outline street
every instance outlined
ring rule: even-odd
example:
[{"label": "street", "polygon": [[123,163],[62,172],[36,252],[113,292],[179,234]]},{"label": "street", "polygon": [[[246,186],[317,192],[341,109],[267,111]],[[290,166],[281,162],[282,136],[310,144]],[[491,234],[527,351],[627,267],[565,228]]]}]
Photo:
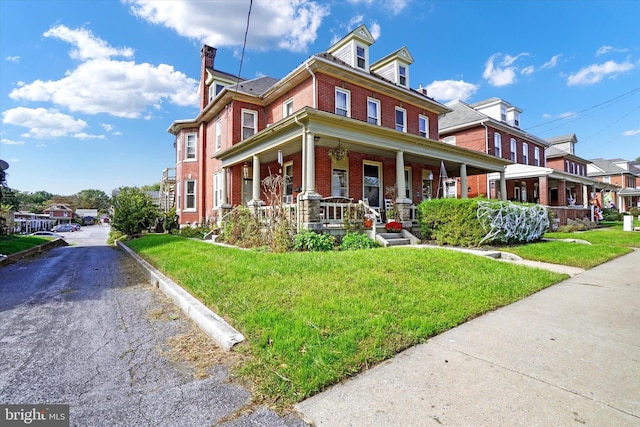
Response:
[{"label": "street", "polygon": [[[294,415],[281,416],[263,406],[252,403],[252,394],[232,378],[229,367],[240,359],[238,355],[221,351],[203,334],[159,291],[146,283],[132,260],[119,250],[106,244],[109,227],[105,225],[85,226],[78,232],[63,234],[70,246],[55,248],[33,258],[27,258],[0,269],[0,404],[70,404],[70,426],[209,426],[302,426],[307,425]],[[198,354],[201,365],[194,364],[188,354]]]}]

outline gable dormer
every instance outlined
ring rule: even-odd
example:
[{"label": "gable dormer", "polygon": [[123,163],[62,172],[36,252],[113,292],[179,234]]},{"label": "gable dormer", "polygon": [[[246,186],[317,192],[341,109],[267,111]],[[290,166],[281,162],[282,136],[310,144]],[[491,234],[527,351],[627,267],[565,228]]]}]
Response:
[{"label": "gable dormer", "polygon": [[330,47],[327,52],[351,66],[369,73],[369,48],[375,41],[366,26],[363,24]]},{"label": "gable dormer", "polygon": [[370,65],[371,67],[371,71],[388,80],[398,85],[406,88],[410,88],[409,75],[409,65],[414,62],[413,58],[406,47],[403,47]]},{"label": "gable dormer", "polygon": [[508,124],[513,127],[520,128],[520,114],[524,111],[499,98],[492,98],[472,105],[470,106],[476,110],[494,119]]}]

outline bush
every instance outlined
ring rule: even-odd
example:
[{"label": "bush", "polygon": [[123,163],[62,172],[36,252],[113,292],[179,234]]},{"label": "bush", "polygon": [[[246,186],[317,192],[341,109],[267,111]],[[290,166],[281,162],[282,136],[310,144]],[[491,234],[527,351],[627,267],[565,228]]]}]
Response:
[{"label": "bush", "polygon": [[367,249],[379,247],[379,243],[375,241],[370,238],[365,234],[356,232],[351,232],[344,235],[340,246],[340,250],[350,250]]},{"label": "bush", "polygon": [[113,206],[114,212],[111,227],[129,236],[135,236],[154,227],[160,215],[159,211],[151,197],[143,191],[136,187],[121,187],[114,192],[113,200]]},{"label": "bush", "polygon": [[636,207],[632,207],[634,208],[629,209],[629,214],[637,218],[640,214],[640,208]]},{"label": "bush", "polygon": [[441,245],[451,245],[469,247],[478,246],[486,233],[477,218],[478,199],[458,199],[449,198],[445,199],[436,199],[422,202],[418,206],[418,220],[421,232],[425,240],[434,240]]},{"label": "bush", "polygon": [[179,229],[179,235],[183,237],[190,238],[194,238],[203,239],[206,234],[210,231],[209,227],[205,226],[198,226],[194,227],[184,227]]},{"label": "bush", "polygon": [[621,221],[622,219],[622,215],[615,209],[607,208],[603,208],[602,211],[602,220],[605,221]]},{"label": "bush", "polygon": [[225,223],[220,235],[217,240],[218,241],[245,248],[258,248],[266,245],[266,240],[262,231],[258,220],[254,214],[246,206],[238,206],[232,210],[230,217]]},{"label": "bush", "polygon": [[112,228],[110,231],[107,241],[107,244],[112,245],[114,244],[116,240],[122,240],[127,238],[128,236],[120,231],[116,230]]},{"label": "bush", "polygon": [[293,249],[299,251],[328,251],[333,250],[334,244],[334,240],[333,236],[317,233],[311,230],[304,230],[295,235]]}]

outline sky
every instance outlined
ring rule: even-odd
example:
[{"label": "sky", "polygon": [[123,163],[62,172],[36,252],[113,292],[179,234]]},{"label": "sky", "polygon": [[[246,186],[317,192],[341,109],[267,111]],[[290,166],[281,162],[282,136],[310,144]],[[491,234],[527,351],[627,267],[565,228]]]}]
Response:
[{"label": "sky", "polygon": [[13,190],[71,195],[86,189],[99,189],[109,194],[118,187],[150,185],[159,182],[164,168],[175,167],[174,137],[166,131],[174,120],[193,119],[198,115],[197,94],[200,66],[200,49],[204,43],[217,48],[214,68],[250,79],[262,76],[282,78],[313,54],[321,52],[360,25],[365,24],[377,42],[369,49],[372,62],[404,46],[414,58],[409,73],[411,87],[425,86],[430,96],[443,103],[458,99],[472,104],[496,96],[521,109],[520,128],[543,139],[569,134],[577,135],[576,155],[585,159],[600,158],[633,160],[640,156],[640,2],[635,0],[499,0],[181,0],[0,0],[0,158],[9,163],[7,182]]}]

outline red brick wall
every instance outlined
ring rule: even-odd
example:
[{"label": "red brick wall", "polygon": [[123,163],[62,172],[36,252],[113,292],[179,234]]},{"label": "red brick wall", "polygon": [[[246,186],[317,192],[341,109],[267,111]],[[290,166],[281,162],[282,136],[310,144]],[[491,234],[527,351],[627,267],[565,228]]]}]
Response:
[{"label": "red brick wall", "polygon": [[265,123],[275,123],[283,118],[283,103],[291,99],[293,102],[293,112],[297,111],[306,106],[313,107],[313,89],[311,76],[309,74],[309,78],[274,101],[266,107]]}]

